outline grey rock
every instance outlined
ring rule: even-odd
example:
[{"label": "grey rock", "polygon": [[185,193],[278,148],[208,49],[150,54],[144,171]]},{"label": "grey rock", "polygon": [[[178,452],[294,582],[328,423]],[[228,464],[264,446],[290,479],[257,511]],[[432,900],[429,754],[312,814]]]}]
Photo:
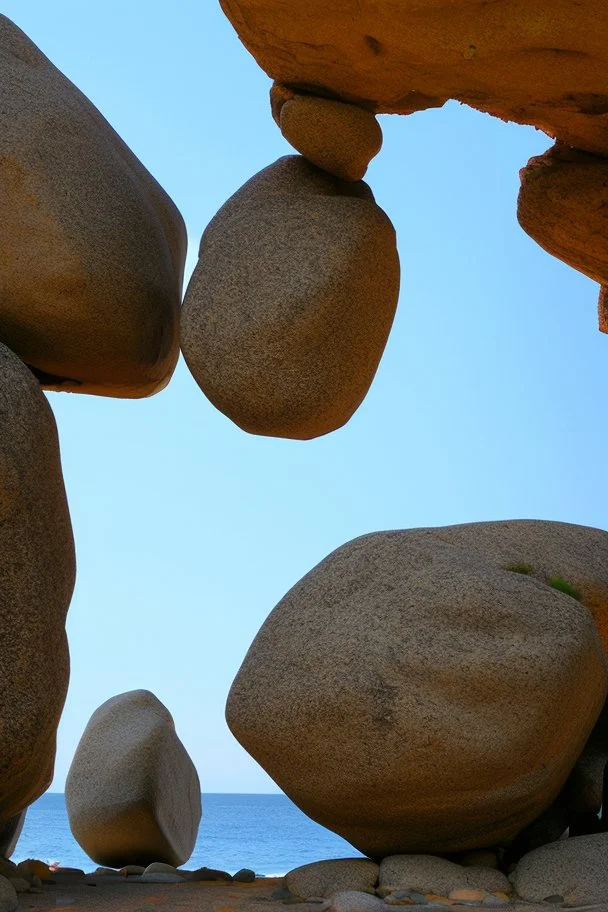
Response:
[{"label": "grey rock", "polygon": [[6,879],[8,879],[18,894],[23,893],[29,892],[31,885],[29,881],[22,877],[11,877]]},{"label": "grey rock", "polygon": [[209,867],[200,867],[202,868],[187,872],[187,880],[200,882],[211,881],[220,881],[230,882],[233,878],[229,873],[221,870],[208,868]]},{"label": "grey rock", "polygon": [[201,815],[200,783],[194,765],[176,733],[172,717],[166,707],[149,691],[136,690],[111,698],[94,712],[78,745],[66,782],[65,794],[70,826],[75,837],[86,853],[100,864],[120,868],[130,864],[147,865],[160,860],[172,865],[182,864],[189,858],[194,847]]},{"label": "grey rock", "polygon": [[[10,822],[47,789],[53,777],[56,731],[66,695],[70,665],[64,624],[75,581],[74,545],[62,474],[56,425],[48,403],[32,373],[8,348],[0,344],[0,628],[3,632],[0,647],[0,729],[3,735],[0,756],[0,822]],[[0,17],[0,45],[3,24]]]},{"label": "grey rock", "polygon": [[232,879],[236,882],[247,883],[251,883],[255,881],[256,877],[254,870],[244,868],[235,873]]},{"label": "grey rock", "polygon": [[331,906],[332,912],[385,912],[385,908],[384,904],[380,899],[365,892],[355,891],[352,890],[339,892],[333,896]]},{"label": "grey rock", "polygon": [[12,884],[4,877],[0,875],[0,912],[15,912],[18,908],[18,903],[17,892]]},{"label": "grey rock", "polygon": [[25,809],[0,826],[0,856],[5,859],[9,859],[14,852],[22,831],[25,820],[27,809]]},{"label": "grey rock", "polygon": [[47,388],[125,397],[150,395],[168,382],[177,360],[179,307],[186,243],[184,222],[170,199],[87,98],[38,49],[8,18],[0,17],[0,80],[4,88],[0,113],[0,180],[3,198],[3,220],[0,238],[0,338],[32,367]]},{"label": "grey rock", "polygon": [[353,858],[321,861],[304,865],[290,871],[285,878],[285,887],[294,895],[298,897],[317,896],[331,898],[335,894],[346,891],[358,891],[374,894],[380,867],[369,859]]},{"label": "grey rock", "polygon": [[[380,858],[397,853],[453,853],[510,841],[548,807],[565,782],[599,716],[607,691],[606,655],[599,635],[605,626],[600,593],[608,593],[608,532],[568,524],[536,521],[511,521],[377,533],[358,538],[335,551],[296,584],[273,610],[251,645],[229,693],[226,715],[231,732],[299,807],[316,821],[340,834],[366,855]],[[566,580],[579,595],[577,599],[550,585],[555,578]]]},{"label": "grey rock", "polygon": [[143,866],[137,865],[128,865],[121,868],[118,872],[118,874],[125,877],[142,875],[146,870]]},{"label": "grey rock", "polygon": [[482,889],[489,892],[510,891],[510,884],[506,876],[500,871],[482,867],[465,867],[437,856],[427,855],[397,855],[384,858],[380,865],[379,882],[381,886],[392,886],[396,889],[416,891],[423,893],[434,893],[446,896],[453,890],[464,888]]},{"label": "grey rock", "polygon": [[367,184],[341,181],[312,166],[304,158],[288,156],[255,175],[217,213],[202,236],[198,264],[187,289],[181,319],[182,351],[195,380],[213,404],[249,433],[298,439],[317,437],[343,425],[360,405],[373,379],[393,321],[399,290],[399,264],[394,230],[387,216],[376,204]]},{"label": "grey rock", "polygon": [[176,867],[162,862],[153,862],[146,867],[141,873],[144,874],[160,873],[173,875],[176,874],[184,878],[186,877],[186,872],[179,872]]},{"label": "grey rock", "polygon": [[522,858],[516,868],[512,880],[517,893],[526,901],[539,902],[556,895],[563,896],[565,903],[583,905],[604,902],[608,903],[608,832],[562,840],[540,847]]}]

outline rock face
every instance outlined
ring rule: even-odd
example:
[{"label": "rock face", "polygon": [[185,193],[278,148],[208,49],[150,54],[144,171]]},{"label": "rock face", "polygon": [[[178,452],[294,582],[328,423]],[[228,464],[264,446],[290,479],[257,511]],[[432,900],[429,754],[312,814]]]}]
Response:
[{"label": "rock face", "polygon": [[176,866],[185,862],[190,856],[195,843],[201,815],[200,783],[194,765],[177,735],[170,712],[151,692],[136,690],[113,697],[97,709],[91,718],[79,744],[66,781],[65,794],[70,826],[75,837],[86,853],[99,864],[117,868],[131,864],[144,865],[159,861]]},{"label": "rock face", "polygon": [[9,859],[15,850],[18,841],[22,831],[27,811],[26,809],[3,824],[0,828],[0,856],[5,859]]},{"label": "rock face", "polygon": [[519,863],[512,877],[516,891],[524,900],[537,902],[552,896],[561,896],[570,904],[580,906],[608,901],[608,869],[606,862],[608,855],[608,832],[563,840],[544,846],[525,856]]},{"label": "rock face", "polygon": [[608,284],[608,159],[603,158],[563,146],[555,146],[543,155],[532,158],[521,172],[521,186],[518,205],[518,218],[522,228],[546,250],[602,285]]},{"label": "rock face", "polygon": [[398,855],[385,857],[380,865],[379,884],[381,888],[391,887],[395,890],[412,890],[424,893],[433,893],[447,895],[455,889],[470,888],[493,892],[501,891],[509,892],[511,888],[510,883],[502,872],[485,867],[465,867],[440,857],[427,855]]},{"label": "rock face", "polygon": [[373,857],[409,852],[448,853],[510,841],[549,806],[560,792],[600,713],[606,694],[606,658],[591,612],[605,638],[608,585],[608,532],[561,523],[514,521],[371,534],[340,547],[298,582],[271,613],[250,648],[229,695],[226,718],[234,735],[303,811]]},{"label": "rock face", "polygon": [[289,93],[277,104],[273,104],[282,134],[292,146],[313,164],[341,179],[356,181],[363,179],[372,158],[379,153],[382,143],[382,131],[373,113],[357,106],[308,95]]},{"label": "rock face", "polygon": [[18,908],[18,899],[16,890],[9,880],[4,877],[0,876],[0,912],[15,912]]},{"label": "rock face", "polygon": [[302,899],[313,897],[331,897],[335,894],[347,890],[373,893],[378,880],[379,866],[369,859],[355,858],[353,859],[339,859],[316,862],[304,865],[290,871],[285,878],[285,885],[292,895]]},{"label": "rock face", "polygon": [[393,227],[365,183],[340,181],[297,157],[284,157],[252,178],[220,210],[203,234],[198,265],[189,284],[182,313],[182,347],[185,359],[199,386],[214,405],[249,433],[304,439],[326,434],[346,423],[363,399],[376,372],[393,320],[399,290],[399,264]]},{"label": "rock face", "polygon": [[53,776],[56,730],[65,699],[69,673],[69,657],[64,625],[75,581],[75,561],[73,537],[63,481],[56,427],[52,412],[33,375],[8,348],[0,344],[0,628],[3,634],[0,649],[0,730],[2,734],[0,756],[0,823],[5,826],[48,788]]},{"label": "rock face", "polygon": [[602,0],[536,0],[532,3],[509,0],[493,3],[481,0],[451,2],[408,0],[347,0],[331,5],[321,0],[295,5],[276,0],[220,0],[221,5],[248,49],[271,77],[287,86],[363,105],[376,112],[403,113],[440,106],[450,97],[502,118],[537,126],[573,146],[593,152],[608,153],[608,98],[604,74],[608,66],[608,9]]},{"label": "rock face", "polygon": [[11,21],[0,15],[0,79],[5,87],[0,106],[0,195],[3,217],[0,233],[0,336],[37,374],[46,388],[124,397],[146,396],[165,386],[171,376],[178,354],[178,320],[186,241],[183,220],[169,198],[96,109]]}]

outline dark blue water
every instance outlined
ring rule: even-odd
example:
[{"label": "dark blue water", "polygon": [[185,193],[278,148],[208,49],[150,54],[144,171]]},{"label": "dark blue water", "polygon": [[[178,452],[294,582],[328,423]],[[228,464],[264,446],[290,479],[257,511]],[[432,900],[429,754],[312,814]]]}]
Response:
[{"label": "dark blue water", "polygon": [[[205,866],[220,868],[232,873],[245,866],[267,876],[283,874],[292,868],[305,863],[329,858],[352,857],[359,855],[346,841],[310,820],[285,795],[235,794],[212,794],[203,796],[203,816],[194,853],[186,866],[193,867]],[[29,857],[76,867],[89,871],[96,867],[78,845],[70,831],[63,794],[47,793],[30,807],[22,834],[12,860],[17,862]]]}]

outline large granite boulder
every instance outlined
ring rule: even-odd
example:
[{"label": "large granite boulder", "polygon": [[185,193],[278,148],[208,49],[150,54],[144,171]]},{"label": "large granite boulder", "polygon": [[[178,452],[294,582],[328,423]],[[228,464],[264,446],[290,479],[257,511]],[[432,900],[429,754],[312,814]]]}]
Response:
[{"label": "large granite boulder", "polygon": [[183,220],[170,199],[97,110],[10,20],[0,15],[0,78],[3,88],[0,104],[0,192],[2,219],[0,234],[0,340],[10,346],[36,373],[46,388],[124,397],[146,396],[165,386],[171,376],[178,354],[178,319],[186,241]]},{"label": "large granite boulder", "polygon": [[163,862],[176,866],[184,863],[190,856],[195,845],[201,814],[201,795],[199,779],[192,761],[176,733],[172,717],[166,707],[149,691],[136,690],[112,697],[94,712],[79,743],[66,781],[65,794],[70,827],[76,839],[86,853],[99,864],[114,868]]},{"label": "large granite boulder", "polygon": [[514,521],[377,533],[359,538],[336,550],[296,584],[271,613],[250,648],[229,694],[226,718],[235,736],[282,788],[310,817],[340,834],[372,858],[402,853],[446,853],[510,842],[556,799],[581,753],[606,697],[607,661],[597,627],[605,637],[608,600],[608,532],[553,522]]},{"label": "large granite boulder", "polygon": [[61,468],[56,425],[49,405],[33,375],[10,350],[0,343],[0,628],[3,632],[0,647],[0,825],[5,826],[48,788],[53,776],[56,731],[66,695],[69,675],[69,656],[64,624],[75,581],[75,560],[73,539]]},{"label": "large granite boulder", "polygon": [[219,0],[246,47],[273,79],[290,87],[359,104],[379,113],[406,113],[443,105],[450,97],[507,120],[534,125],[572,145],[593,152],[608,153],[608,99],[605,76],[608,65],[608,8],[603,0],[503,0],[494,3],[487,0],[398,0],[346,0],[333,4],[318,0],[295,4],[277,0]]},{"label": "large granite boulder", "polygon": [[248,433],[303,439],[323,435],[343,425],[359,406],[372,382],[392,324],[399,292],[399,265],[394,229],[365,183],[344,181],[330,175],[297,156],[286,156],[254,176],[220,209],[203,234],[198,263],[187,290],[182,313],[182,350],[194,378],[212,403]]}]

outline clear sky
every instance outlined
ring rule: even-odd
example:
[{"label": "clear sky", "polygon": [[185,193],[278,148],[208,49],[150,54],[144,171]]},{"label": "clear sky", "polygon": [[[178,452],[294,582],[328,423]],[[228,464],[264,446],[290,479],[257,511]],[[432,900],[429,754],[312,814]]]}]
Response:
[{"label": "clear sky", "polygon": [[[61,790],[73,752],[92,710],[112,695],[133,688],[151,688],[174,714],[177,729],[199,770],[203,791],[275,791],[275,785],[231,737],[224,720],[225,697],[249,644],[270,610],[290,586],[337,545],[373,530],[512,518],[543,518],[607,527],[608,496],[605,483],[608,338],[596,331],[597,286],[541,250],[516,224],[518,169],[551,142],[533,129],[506,124],[453,103],[409,118],[381,117],[385,146],[367,174],[370,185],[397,228],[403,273],[400,305],[388,346],[369,395],[346,428],[313,442],[294,442],[247,436],[209,404],[181,362],[168,389],[148,401],[124,401],[65,394],[49,394],[58,424],[78,557],[78,581],[68,620],[72,665],[70,690],[60,729],[54,790]],[[3,9],[91,99],[180,206],[189,230],[191,272],[201,232],[217,209],[248,177],[290,150],[269,115],[269,80],[243,48],[215,0],[52,0],[4,0]]]}]

